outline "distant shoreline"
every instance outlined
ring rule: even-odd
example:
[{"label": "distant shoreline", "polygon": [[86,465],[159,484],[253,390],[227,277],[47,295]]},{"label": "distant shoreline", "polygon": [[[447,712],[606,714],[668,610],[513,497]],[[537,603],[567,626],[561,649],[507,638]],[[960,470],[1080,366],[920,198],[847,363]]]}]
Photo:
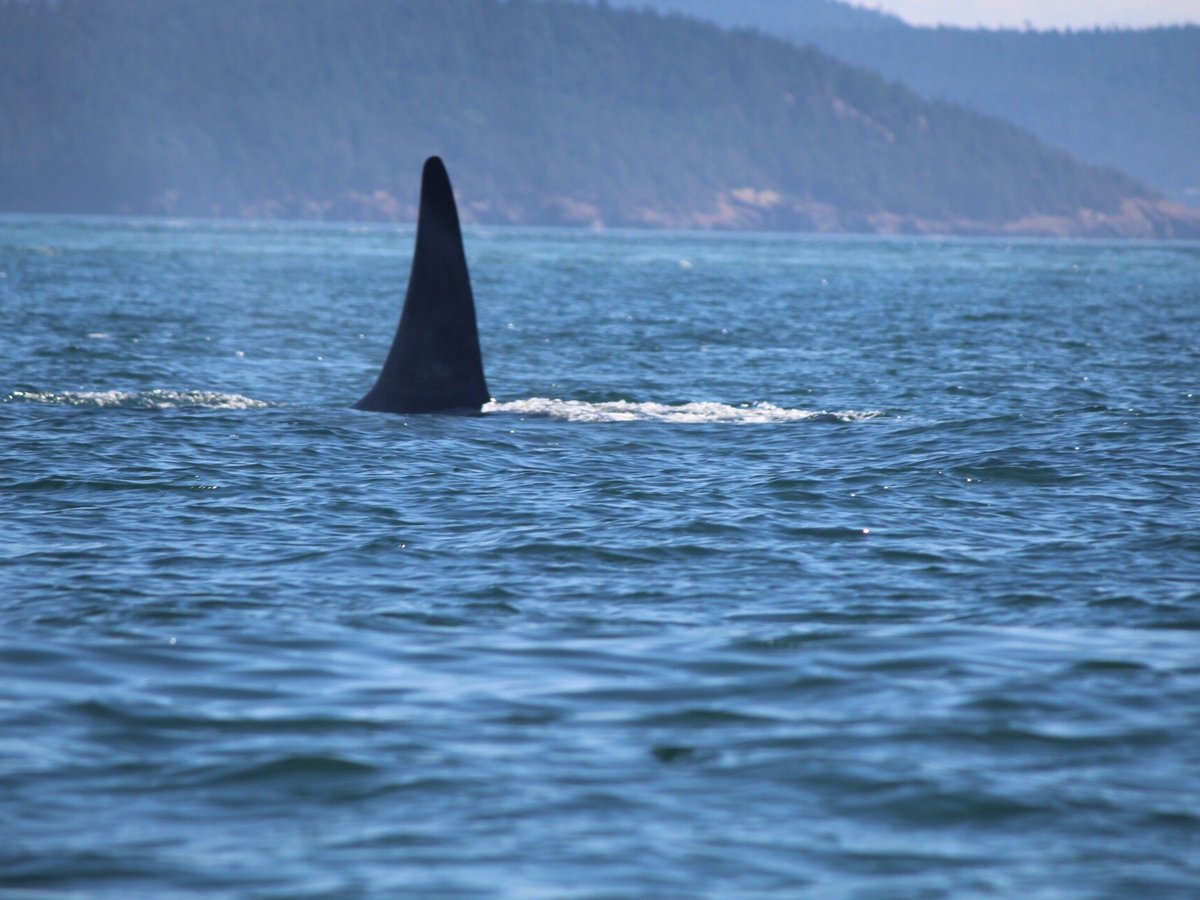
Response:
[{"label": "distant shoreline", "polygon": [[[516,235],[535,233],[558,233],[579,236],[594,234],[652,238],[664,236],[717,240],[770,236],[780,239],[857,241],[862,240],[933,241],[937,240],[1030,243],[1082,243],[1093,244],[1160,243],[1174,245],[1200,244],[1200,234],[1171,236],[1132,234],[1077,233],[967,230],[941,231],[930,228],[923,231],[828,231],[745,227],[737,228],[719,227],[697,228],[628,225],[596,226],[565,223],[516,223],[463,221],[464,235],[476,237],[495,231]],[[0,210],[0,224],[107,223],[134,223],[166,231],[178,228],[210,228],[214,230],[262,229],[352,231],[406,234],[415,233],[416,219],[376,220],[173,215],[146,213],[33,212]]]}]

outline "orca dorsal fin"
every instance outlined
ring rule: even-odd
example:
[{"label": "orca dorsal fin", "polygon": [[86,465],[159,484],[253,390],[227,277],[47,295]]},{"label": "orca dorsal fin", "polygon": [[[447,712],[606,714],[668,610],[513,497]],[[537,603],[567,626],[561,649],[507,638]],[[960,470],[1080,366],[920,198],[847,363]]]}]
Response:
[{"label": "orca dorsal fin", "polygon": [[373,388],[354,405],[355,409],[397,413],[451,412],[477,414],[490,397],[484,375],[472,293],[457,210],[450,181],[441,158],[432,156],[424,164],[415,248],[406,296],[396,336]]}]

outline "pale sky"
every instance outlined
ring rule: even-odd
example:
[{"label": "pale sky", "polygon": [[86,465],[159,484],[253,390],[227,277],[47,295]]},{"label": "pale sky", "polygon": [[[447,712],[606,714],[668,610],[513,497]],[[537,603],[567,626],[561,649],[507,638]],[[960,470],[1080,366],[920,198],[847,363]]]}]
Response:
[{"label": "pale sky", "polygon": [[857,0],[857,5],[879,9],[895,14],[911,24],[924,25],[946,24],[966,27],[1023,28],[1028,20],[1037,29],[1086,29],[1098,26],[1148,27],[1157,25],[1189,23],[1200,24],[1200,0]]}]

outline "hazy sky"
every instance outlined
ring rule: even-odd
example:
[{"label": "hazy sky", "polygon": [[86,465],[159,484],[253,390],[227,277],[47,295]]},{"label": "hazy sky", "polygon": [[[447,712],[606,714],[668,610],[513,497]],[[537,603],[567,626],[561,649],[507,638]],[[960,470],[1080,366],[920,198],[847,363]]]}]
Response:
[{"label": "hazy sky", "polygon": [[1022,28],[1027,20],[1037,29],[1068,28],[1076,29],[1115,25],[1135,27],[1182,23],[1200,23],[1200,0],[857,0],[857,5],[872,7],[896,14],[910,23],[925,25],[947,24],[968,27],[980,26]]}]

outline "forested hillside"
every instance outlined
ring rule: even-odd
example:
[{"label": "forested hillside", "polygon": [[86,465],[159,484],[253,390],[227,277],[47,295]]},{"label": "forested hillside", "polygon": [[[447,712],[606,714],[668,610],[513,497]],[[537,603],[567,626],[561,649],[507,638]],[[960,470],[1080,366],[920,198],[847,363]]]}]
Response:
[{"label": "forested hillside", "polygon": [[727,32],[696,20],[550,0],[204,0],[0,0],[0,210],[399,219],[411,218],[419,163],[430,152],[447,157],[467,221],[828,230],[1200,235],[1198,221],[1121,174],[1087,167],[1012,127],[951,105],[923,102],[908,90],[807,49],[756,34]]},{"label": "forested hillside", "polygon": [[950,100],[1012,122],[1087,162],[1119,168],[1174,198],[1200,206],[1200,26],[1136,30],[1032,31],[910,27],[896,18],[831,0],[608,0],[615,4],[682,12],[733,27],[751,27],[803,44],[811,44],[834,56],[902,82],[926,97]]},{"label": "forested hillside", "polygon": [[676,13],[712,21],[726,27],[756,28],[765,32],[793,37],[809,32],[821,32],[840,29],[854,31],[878,29],[893,31],[909,28],[901,19],[877,10],[836,0],[592,0],[597,3],[606,2],[611,5],[637,9],[649,8],[668,13]]},{"label": "forested hillside", "polygon": [[1012,122],[1085,161],[1120,168],[1174,198],[1200,205],[1200,26],[1132,31],[1022,32],[951,29],[905,29],[883,40],[880,35],[828,31],[819,43],[828,52],[908,84],[923,95],[957,101]]}]

